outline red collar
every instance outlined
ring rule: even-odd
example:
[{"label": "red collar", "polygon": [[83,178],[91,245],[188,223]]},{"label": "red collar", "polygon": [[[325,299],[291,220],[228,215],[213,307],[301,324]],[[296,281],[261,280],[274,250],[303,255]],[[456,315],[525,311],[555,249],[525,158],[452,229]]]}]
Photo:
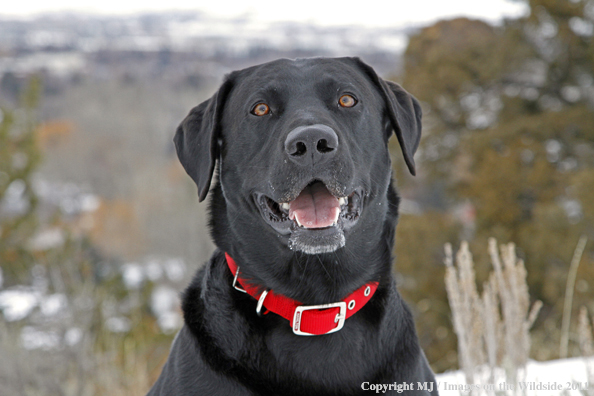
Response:
[{"label": "red collar", "polygon": [[[269,290],[259,293],[258,288],[251,285],[244,279],[239,277],[239,268],[233,259],[225,252],[227,263],[234,277],[233,284],[234,288],[249,295],[258,300],[256,311],[259,315],[263,307],[290,321],[293,332],[298,335],[322,335],[338,331],[343,327],[345,320],[362,308],[373,296],[378,286],[378,282],[368,282],[339,302],[327,304],[307,306],[299,302]],[[244,288],[242,289],[237,286],[237,282]]]}]

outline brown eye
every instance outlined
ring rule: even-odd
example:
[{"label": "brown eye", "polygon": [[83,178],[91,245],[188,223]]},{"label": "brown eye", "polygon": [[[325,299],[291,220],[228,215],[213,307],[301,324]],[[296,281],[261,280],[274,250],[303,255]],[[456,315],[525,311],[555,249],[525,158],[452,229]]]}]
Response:
[{"label": "brown eye", "polygon": [[270,110],[269,106],[267,104],[263,103],[259,103],[253,108],[252,113],[253,114],[257,116],[263,116],[269,114]]},{"label": "brown eye", "polygon": [[342,96],[341,96],[339,100],[340,107],[341,106],[347,108],[353,107],[357,102],[355,98],[353,96],[346,94]]}]

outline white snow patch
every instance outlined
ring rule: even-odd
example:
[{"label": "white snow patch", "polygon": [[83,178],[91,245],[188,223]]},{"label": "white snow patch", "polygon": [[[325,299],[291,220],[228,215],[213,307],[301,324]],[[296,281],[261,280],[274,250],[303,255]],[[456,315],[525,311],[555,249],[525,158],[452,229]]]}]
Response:
[{"label": "white snow patch", "polygon": [[163,314],[158,317],[157,322],[159,326],[163,333],[167,334],[171,334],[175,332],[181,328],[182,324],[182,318],[178,312],[168,312]]},{"label": "white snow patch", "polygon": [[43,298],[40,303],[40,309],[41,313],[45,316],[54,316],[62,311],[67,307],[68,303],[66,295],[58,293],[52,294]]},{"label": "white snow patch", "polygon": [[137,263],[125,263],[121,268],[124,283],[128,289],[136,289],[140,288],[141,284],[143,283],[144,279],[143,269],[141,265]]},{"label": "white snow patch", "polygon": [[31,326],[27,326],[22,329],[21,334],[21,343],[23,347],[28,350],[36,349],[40,349],[47,350],[54,349],[58,347],[60,343],[60,338],[56,332],[52,331],[42,331],[35,328]]},{"label": "white snow patch", "polygon": [[2,311],[5,319],[10,322],[13,321],[17,321],[23,319],[28,316],[39,303],[42,297],[41,292],[25,288],[18,287],[16,288],[10,289],[0,292],[0,308]]},{"label": "white snow patch", "polygon": [[29,247],[33,250],[39,251],[59,247],[63,245],[65,241],[65,237],[63,231],[58,228],[51,228],[42,231],[36,234],[29,242]]},{"label": "white snow patch", "polygon": [[72,346],[76,345],[77,344],[81,341],[83,336],[83,332],[80,328],[74,327],[67,330],[64,336],[64,341],[67,345]]},{"label": "white snow patch", "polygon": [[101,203],[101,201],[99,197],[93,194],[85,194],[80,197],[80,205],[81,211],[86,212],[92,212],[96,211],[99,207]]},{"label": "white snow patch", "polygon": [[183,280],[186,273],[186,265],[182,258],[170,258],[165,261],[164,264],[165,271],[167,276],[171,281],[176,282]]},{"label": "white snow patch", "polygon": [[150,259],[146,262],[145,267],[145,271],[146,277],[150,280],[154,282],[160,279],[163,275],[163,270],[161,264],[155,259]]},{"label": "white snow patch", "polygon": [[153,291],[151,295],[151,308],[157,319],[158,324],[161,330],[165,333],[170,333],[176,331],[181,327],[182,321],[178,308],[180,304],[180,300],[178,296],[178,292],[173,288],[166,286],[157,286]]}]

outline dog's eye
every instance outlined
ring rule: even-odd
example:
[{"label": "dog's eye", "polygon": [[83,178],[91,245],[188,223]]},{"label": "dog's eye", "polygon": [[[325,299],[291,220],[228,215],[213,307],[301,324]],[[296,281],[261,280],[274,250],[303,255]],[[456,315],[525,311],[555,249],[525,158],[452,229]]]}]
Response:
[{"label": "dog's eye", "polygon": [[342,95],[339,100],[339,105],[343,107],[348,108],[353,107],[357,102],[357,101],[353,96],[346,94],[344,95]]},{"label": "dog's eye", "polygon": [[269,114],[270,110],[269,106],[267,104],[263,103],[258,103],[252,110],[252,114],[256,115],[257,116],[263,116]]}]

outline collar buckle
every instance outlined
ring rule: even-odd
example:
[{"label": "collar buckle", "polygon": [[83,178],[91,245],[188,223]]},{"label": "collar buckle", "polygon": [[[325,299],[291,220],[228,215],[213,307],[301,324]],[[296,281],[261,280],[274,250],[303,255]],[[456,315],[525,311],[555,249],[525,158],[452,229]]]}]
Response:
[{"label": "collar buckle", "polygon": [[347,305],[345,301],[327,304],[306,306],[305,305],[297,306],[294,313],[293,320],[293,329],[294,334],[304,336],[312,336],[318,334],[309,333],[301,331],[302,315],[304,311],[311,310],[338,308],[340,309],[339,313],[336,316],[334,322],[337,323],[337,326],[323,334],[328,334],[336,332],[340,330],[344,325],[346,319]]},{"label": "collar buckle", "polygon": [[241,292],[246,293],[247,293],[247,291],[237,286],[237,282],[240,269],[238,266],[237,269],[235,273],[232,285],[235,289]]}]

